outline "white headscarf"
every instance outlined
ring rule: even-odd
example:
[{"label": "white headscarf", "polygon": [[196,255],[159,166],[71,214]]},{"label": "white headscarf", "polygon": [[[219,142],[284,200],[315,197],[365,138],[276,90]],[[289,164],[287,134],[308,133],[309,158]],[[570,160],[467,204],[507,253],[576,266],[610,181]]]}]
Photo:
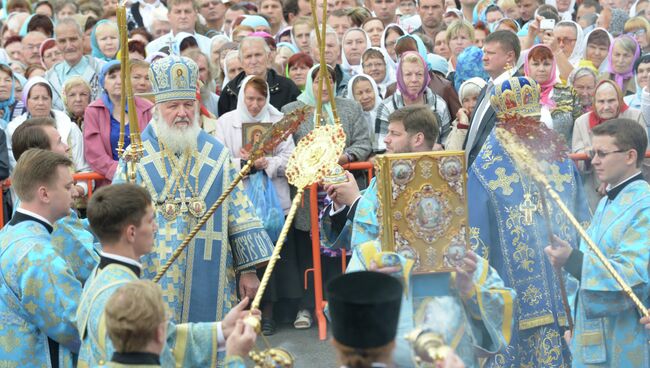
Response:
[{"label": "white headscarf", "polygon": [[[590,37],[595,31],[600,30],[598,31],[603,31],[608,35],[610,42],[610,48],[612,43],[613,45],[614,40],[613,36],[605,29],[601,27],[597,27],[590,31],[584,38],[584,44],[585,42],[584,50],[582,55],[582,59],[587,60],[587,47],[588,41]],[[607,56],[598,68],[598,73],[603,73],[607,72],[607,65],[608,67],[607,58],[610,56]]]},{"label": "white headscarf", "polygon": [[237,116],[241,118],[240,122],[272,122],[271,114],[279,115],[283,114],[270,104],[270,94],[268,85],[266,82],[266,101],[264,106],[261,110],[258,115],[254,116],[251,115],[248,110],[245,103],[245,90],[248,83],[254,76],[246,76],[242,82],[238,95],[237,108],[236,106]]},{"label": "white headscarf", "polygon": [[[386,73],[383,81],[382,81],[377,85],[380,91],[382,96],[384,96],[386,92],[387,87],[392,84],[396,82],[396,73],[397,67],[396,63],[392,60],[385,49],[376,47],[369,47],[362,55],[361,61],[363,57],[368,50],[372,49],[381,52],[384,58],[384,61],[386,65]],[[363,74],[363,67],[362,72]]]},{"label": "white headscarf", "polygon": [[570,62],[573,66],[577,66],[585,52],[586,44],[586,40],[581,26],[577,23],[571,20],[562,20],[555,26],[564,25],[573,25],[576,30],[576,42],[572,54],[568,57]]},{"label": "white headscarf", "polygon": [[224,87],[230,82],[230,78],[228,76],[227,69],[228,61],[233,58],[239,58],[239,52],[236,50],[230,50],[226,55],[223,60],[222,70],[224,71],[224,79],[222,84],[222,88],[226,88]]},{"label": "white headscarf", "polygon": [[[380,42],[380,48],[387,51],[386,46],[386,39],[388,32],[391,28],[396,28],[402,31],[402,35],[406,35],[407,34],[401,26],[395,23],[392,23],[385,27],[385,28],[382,34],[382,36]],[[398,60],[393,60],[394,63],[398,62],[396,61]]]},{"label": "white headscarf", "polygon": [[376,115],[377,109],[381,103],[382,100],[379,94],[379,90],[377,85],[371,76],[362,73],[354,76],[348,81],[347,98],[353,100],[354,100],[354,83],[358,78],[363,77],[370,82],[375,93],[375,100],[373,108],[369,111],[363,111],[363,115],[367,123],[371,140],[373,150],[385,150],[385,144],[382,138],[379,142],[376,137],[375,130]]},{"label": "white headscarf", "polygon": [[351,65],[347,59],[345,54],[344,45],[346,37],[351,31],[359,31],[363,33],[366,39],[367,44],[366,48],[370,47],[371,41],[368,35],[363,29],[359,28],[349,28],[344,34],[341,40],[341,58],[342,62],[341,66],[343,70],[347,73],[352,76],[363,73],[361,62],[361,57],[359,65]]},{"label": "white headscarf", "polygon": [[[571,0],[571,2],[568,10],[564,12],[559,12],[560,19],[563,20],[570,21],[573,19],[573,15],[575,8],[576,0]],[[546,0],[545,3],[552,6],[556,9],[557,9],[557,5],[556,0]]]}]

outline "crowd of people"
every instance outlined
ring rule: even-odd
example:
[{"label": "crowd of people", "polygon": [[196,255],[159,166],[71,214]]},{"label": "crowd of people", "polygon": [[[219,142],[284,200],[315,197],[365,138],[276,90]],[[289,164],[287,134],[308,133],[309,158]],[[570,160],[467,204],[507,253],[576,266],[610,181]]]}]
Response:
[{"label": "crowd of people", "polygon": [[[650,134],[650,1],[538,0],[316,0],[314,9],[307,0],[136,0],[127,5],[128,45],[120,45],[116,1],[7,0],[0,11],[0,175],[6,229],[0,235],[1,294],[3,313],[40,321],[20,333],[35,346],[19,364],[74,364],[70,354],[79,354],[79,363],[95,366],[111,359],[112,346],[105,338],[104,315],[124,321],[134,316],[119,316],[128,301],[118,300],[118,287],[140,278],[152,279],[195,224],[248,162],[253,145],[267,127],[293,112],[306,111],[305,120],[290,137],[251,165],[251,171],[159,282],[163,291],[149,291],[148,303],[162,298],[173,322],[150,315],[164,330],[151,330],[147,338],[159,350],[162,364],[213,365],[234,330],[229,363],[235,367],[250,341],[249,330],[236,319],[245,306],[239,300],[252,300],[296,191],[284,174],[294,147],[319,124],[340,123],[345,133],[345,147],[337,163],[366,162],[383,153],[464,151],[468,176],[469,217],[473,250],[464,261],[471,266],[453,285],[458,290],[448,305],[458,311],[456,325],[463,333],[446,336],[466,366],[478,366],[485,352],[494,366],[584,366],[625,362],[641,367],[650,364],[627,350],[605,347],[604,339],[620,340],[594,323],[621,323],[620,331],[634,331],[636,322],[593,319],[589,305],[604,305],[600,292],[619,292],[614,285],[578,287],[579,279],[604,277],[565,220],[556,219],[552,235],[534,232],[535,224],[512,217],[522,200],[540,201],[495,136],[495,129],[513,115],[541,122],[533,131],[553,132],[564,152],[587,155],[587,160],[553,162],[551,172],[558,191],[581,223],[594,221],[606,231],[603,216],[622,214],[631,204],[619,202],[617,211],[603,205],[614,201],[613,187],[650,169],[638,138]],[[378,240],[376,183],[360,170],[351,172],[346,184],[318,187],[323,284],[341,274],[342,248],[347,248],[348,271],[384,268],[359,261],[382,246],[366,244]],[[314,316],[311,204],[302,200],[260,307],[261,333],[273,335],[279,322],[289,322],[298,330],[312,327]],[[402,300],[395,359],[398,366],[410,366],[411,351],[402,335],[417,325],[434,323],[426,317],[445,303],[416,314],[429,303],[420,295]],[[565,267],[570,293],[581,296],[573,301],[577,332],[599,334],[600,339],[566,335],[570,313],[563,310],[555,270]],[[134,123],[142,134],[143,152],[134,175],[143,192],[119,183],[130,181],[129,165],[120,157],[120,148],[129,146]],[[647,297],[647,258],[626,255],[619,269],[642,296]],[[72,204],[33,183],[52,184],[69,166],[74,173],[95,172],[105,178],[90,183],[68,179],[59,190],[71,194]],[[119,55],[128,52],[130,64],[125,74],[133,86],[135,114],[123,114],[122,67]],[[640,203],[632,228],[647,228],[644,187],[635,186]],[[9,359],[16,333],[0,332],[0,360]],[[36,287],[49,290],[40,302],[62,301],[42,308],[32,294]],[[37,239],[52,246],[37,255],[27,251]],[[442,285],[450,281],[414,277],[413,284]],[[610,155],[634,151],[636,157],[603,163]],[[614,120],[627,129],[627,135],[610,126]],[[35,232],[31,222],[34,218],[46,227]],[[606,241],[614,243],[628,239],[619,234]],[[314,110],[321,102],[323,111],[318,122]],[[43,274],[37,265],[53,263]],[[34,231],[34,239],[16,240]],[[24,258],[25,265],[5,262]],[[122,305],[109,314],[110,303]]]}]

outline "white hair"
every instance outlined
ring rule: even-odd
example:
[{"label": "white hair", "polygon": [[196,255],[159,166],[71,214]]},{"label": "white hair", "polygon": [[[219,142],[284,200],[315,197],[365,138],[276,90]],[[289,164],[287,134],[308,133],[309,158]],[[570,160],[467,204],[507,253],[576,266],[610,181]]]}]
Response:
[{"label": "white hair", "polygon": [[256,42],[258,43],[262,43],[266,54],[268,55],[271,51],[271,50],[264,38],[257,36],[247,36],[241,40],[239,47],[239,57],[243,62],[242,50],[244,46],[244,44]]},{"label": "white hair", "polygon": [[152,124],[158,138],[168,149],[175,153],[181,153],[187,150],[193,151],[197,150],[198,142],[198,136],[201,130],[199,122],[199,104],[195,102],[195,110],[194,121],[185,128],[178,128],[170,126],[181,120],[177,118],[171,123],[162,115],[158,106],[154,106],[152,114]]},{"label": "white hair", "polygon": [[[339,43],[338,35],[334,29],[331,26],[327,25],[326,28],[326,37],[329,33],[330,34],[334,35],[337,42],[337,46]],[[313,29],[310,33],[310,46],[316,46],[317,41],[316,34],[316,29]],[[318,31],[319,33],[322,29],[322,25],[318,27]]]}]

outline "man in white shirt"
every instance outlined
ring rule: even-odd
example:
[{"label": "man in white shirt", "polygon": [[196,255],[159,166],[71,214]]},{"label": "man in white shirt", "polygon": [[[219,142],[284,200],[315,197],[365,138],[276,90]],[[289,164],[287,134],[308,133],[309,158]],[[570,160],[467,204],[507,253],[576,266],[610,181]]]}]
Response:
[{"label": "man in white shirt", "polygon": [[158,38],[148,44],[146,48],[147,55],[158,51],[171,43],[174,39],[176,34],[180,32],[186,32],[192,34],[196,40],[200,49],[204,54],[209,55],[211,43],[209,38],[195,32],[195,26],[198,15],[198,6],[195,0],[168,0],[168,18],[172,28],[169,33]]}]

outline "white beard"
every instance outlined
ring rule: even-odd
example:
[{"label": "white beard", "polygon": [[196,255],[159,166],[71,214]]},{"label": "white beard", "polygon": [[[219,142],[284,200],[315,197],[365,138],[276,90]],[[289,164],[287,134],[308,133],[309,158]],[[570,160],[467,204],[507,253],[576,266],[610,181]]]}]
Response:
[{"label": "white beard", "polygon": [[195,110],[194,121],[186,127],[182,128],[177,128],[173,123],[171,127],[164,116],[162,117],[158,108],[154,107],[154,109],[151,123],[153,126],[159,141],[168,149],[175,153],[182,153],[188,150],[193,151],[197,150],[198,144],[198,136],[201,130],[199,123],[199,113],[198,104]]}]

